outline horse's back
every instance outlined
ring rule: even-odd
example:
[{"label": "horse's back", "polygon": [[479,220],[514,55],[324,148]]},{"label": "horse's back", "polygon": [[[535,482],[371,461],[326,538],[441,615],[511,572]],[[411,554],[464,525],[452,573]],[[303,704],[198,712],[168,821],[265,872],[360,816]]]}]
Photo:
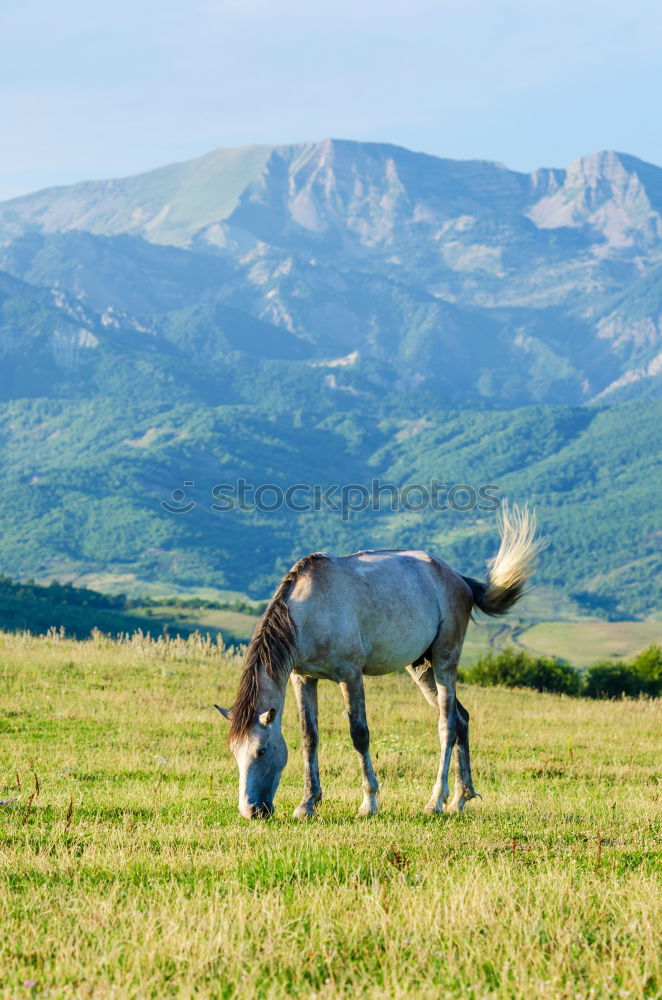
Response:
[{"label": "horse's back", "polygon": [[471,594],[463,579],[448,566],[423,551],[378,550],[358,552],[344,557],[327,557],[312,564],[295,580],[287,602],[297,626],[299,648],[303,660],[310,664],[319,664],[320,676],[324,675],[324,664],[329,663],[331,677],[334,671],[333,663],[362,662],[366,673],[385,673],[399,669],[419,658],[432,644],[443,622],[449,622],[457,616],[468,618],[472,603]]}]

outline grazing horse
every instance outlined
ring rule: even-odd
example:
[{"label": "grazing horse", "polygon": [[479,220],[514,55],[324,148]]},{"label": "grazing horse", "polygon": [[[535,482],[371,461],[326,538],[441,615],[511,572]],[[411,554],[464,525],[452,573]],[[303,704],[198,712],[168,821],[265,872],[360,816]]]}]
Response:
[{"label": "grazing horse", "polygon": [[[501,543],[496,557],[489,563],[487,584],[461,575],[441,561],[422,551],[361,551],[341,558],[317,553],[302,558],[282,579],[256,628],[247,651],[235,704],[231,710],[215,706],[230,723],[230,744],[239,768],[239,811],[246,819],[272,815],[274,797],[288,756],[281,725],[287,679],[290,675],[301,719],[305,781],[303,800],[293,814],[300,819],[311,817],[322,797],[318,766],[317,684],[320,678],[339,683],[348,713],[351,738],[360,758],[363,793],[360,817],[378,812],[378,783],[371,763],[363,675],[380,675],[406,668],[430,704],[437,710],[441,756],[436,782],[425,812],[461,812],[465,802],[476,796],[471,777],[468,727],[469,715],[456,697],[456,676],[463,642],[473,607],[493,616],[505,614],[516,602],[533,571],[544,542],[536,536],[535,515],[503,503],[499,520]],[[453,750],[456,746],[454,795],[450,802],[448,776]]]}]

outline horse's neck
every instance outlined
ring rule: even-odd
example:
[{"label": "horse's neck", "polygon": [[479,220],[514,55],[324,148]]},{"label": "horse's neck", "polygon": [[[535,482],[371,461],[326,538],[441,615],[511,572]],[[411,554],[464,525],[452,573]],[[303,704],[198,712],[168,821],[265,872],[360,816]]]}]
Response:
[{"label": "horse's neck", "polygon": [[280,717],[284,704],[286,690],[289,674],[282,674],[275,678],[270,676],[264,668],[260,667],[258,674],[258,710],[259,714],[272,708],[276,710],[276,712]]}]

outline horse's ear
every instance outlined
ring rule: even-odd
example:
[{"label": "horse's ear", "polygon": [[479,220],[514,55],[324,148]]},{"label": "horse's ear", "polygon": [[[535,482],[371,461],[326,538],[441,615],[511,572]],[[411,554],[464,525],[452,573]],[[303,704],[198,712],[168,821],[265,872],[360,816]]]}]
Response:
[{"label": "horse's ear", "polygon": [[232,721],[232,714],[231,710],[222,707],[218,705],[213,706],[220,712],[223,717],[229,721]]},{"label": "horse's ear", "polygon": [[273,721],[276,715],[276,711],[274,708],[270,708],[270,709],[264,712],[259,716],[259,720],[260,724],[266,727],[270,725]]}]

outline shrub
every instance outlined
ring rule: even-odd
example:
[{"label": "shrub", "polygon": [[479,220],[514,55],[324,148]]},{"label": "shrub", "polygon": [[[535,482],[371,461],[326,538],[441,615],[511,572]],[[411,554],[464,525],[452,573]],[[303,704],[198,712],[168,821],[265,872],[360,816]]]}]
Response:
[{"label": "shrub", "polygon": [[473,666],[460,672],[460,680],[482,686],[528,687],[536,690],[601,699],[647,695],[653,697],[662,695],[662,646],[651,645],[630,662],[606,660],[597,661],[581,672],[560,660],[535,655],[511,648],[479,658]]},{"label": "shrub", "polygon": [[633,671],[631,665],[624,661],[620,662],[616,661],[603,660],[596,662],[587,668],[584,673],[582,691],[585,696],[593,698],[613,698],[623,696],[637,697],[643,690],[641,681]]},{"label": "shrub", "polygon": [[658,696],[662,693],[662,648],[657,645],[651,645],[631,661],[598,661],[585,670],[582,694],[595,698],[610,698],[624,696],[636,697],[640,695]]},{"label": "shrub", "polygon": [[641,682],[644,693],[654,696],[662,695],[662,646],[653,644],[641,652],[632,662],[632,670]]},{"label": "shrub", "polygon": [[502,685],[508,687],[528,687],[537,690],[575,695],[580,693],[581,678],[578,672],[567,664],[557,659],[535,656],[523,651],[508,648],[498,653],[479,658],[473,666],[463,673],[463,677],[466,681],[483,686]]}]

